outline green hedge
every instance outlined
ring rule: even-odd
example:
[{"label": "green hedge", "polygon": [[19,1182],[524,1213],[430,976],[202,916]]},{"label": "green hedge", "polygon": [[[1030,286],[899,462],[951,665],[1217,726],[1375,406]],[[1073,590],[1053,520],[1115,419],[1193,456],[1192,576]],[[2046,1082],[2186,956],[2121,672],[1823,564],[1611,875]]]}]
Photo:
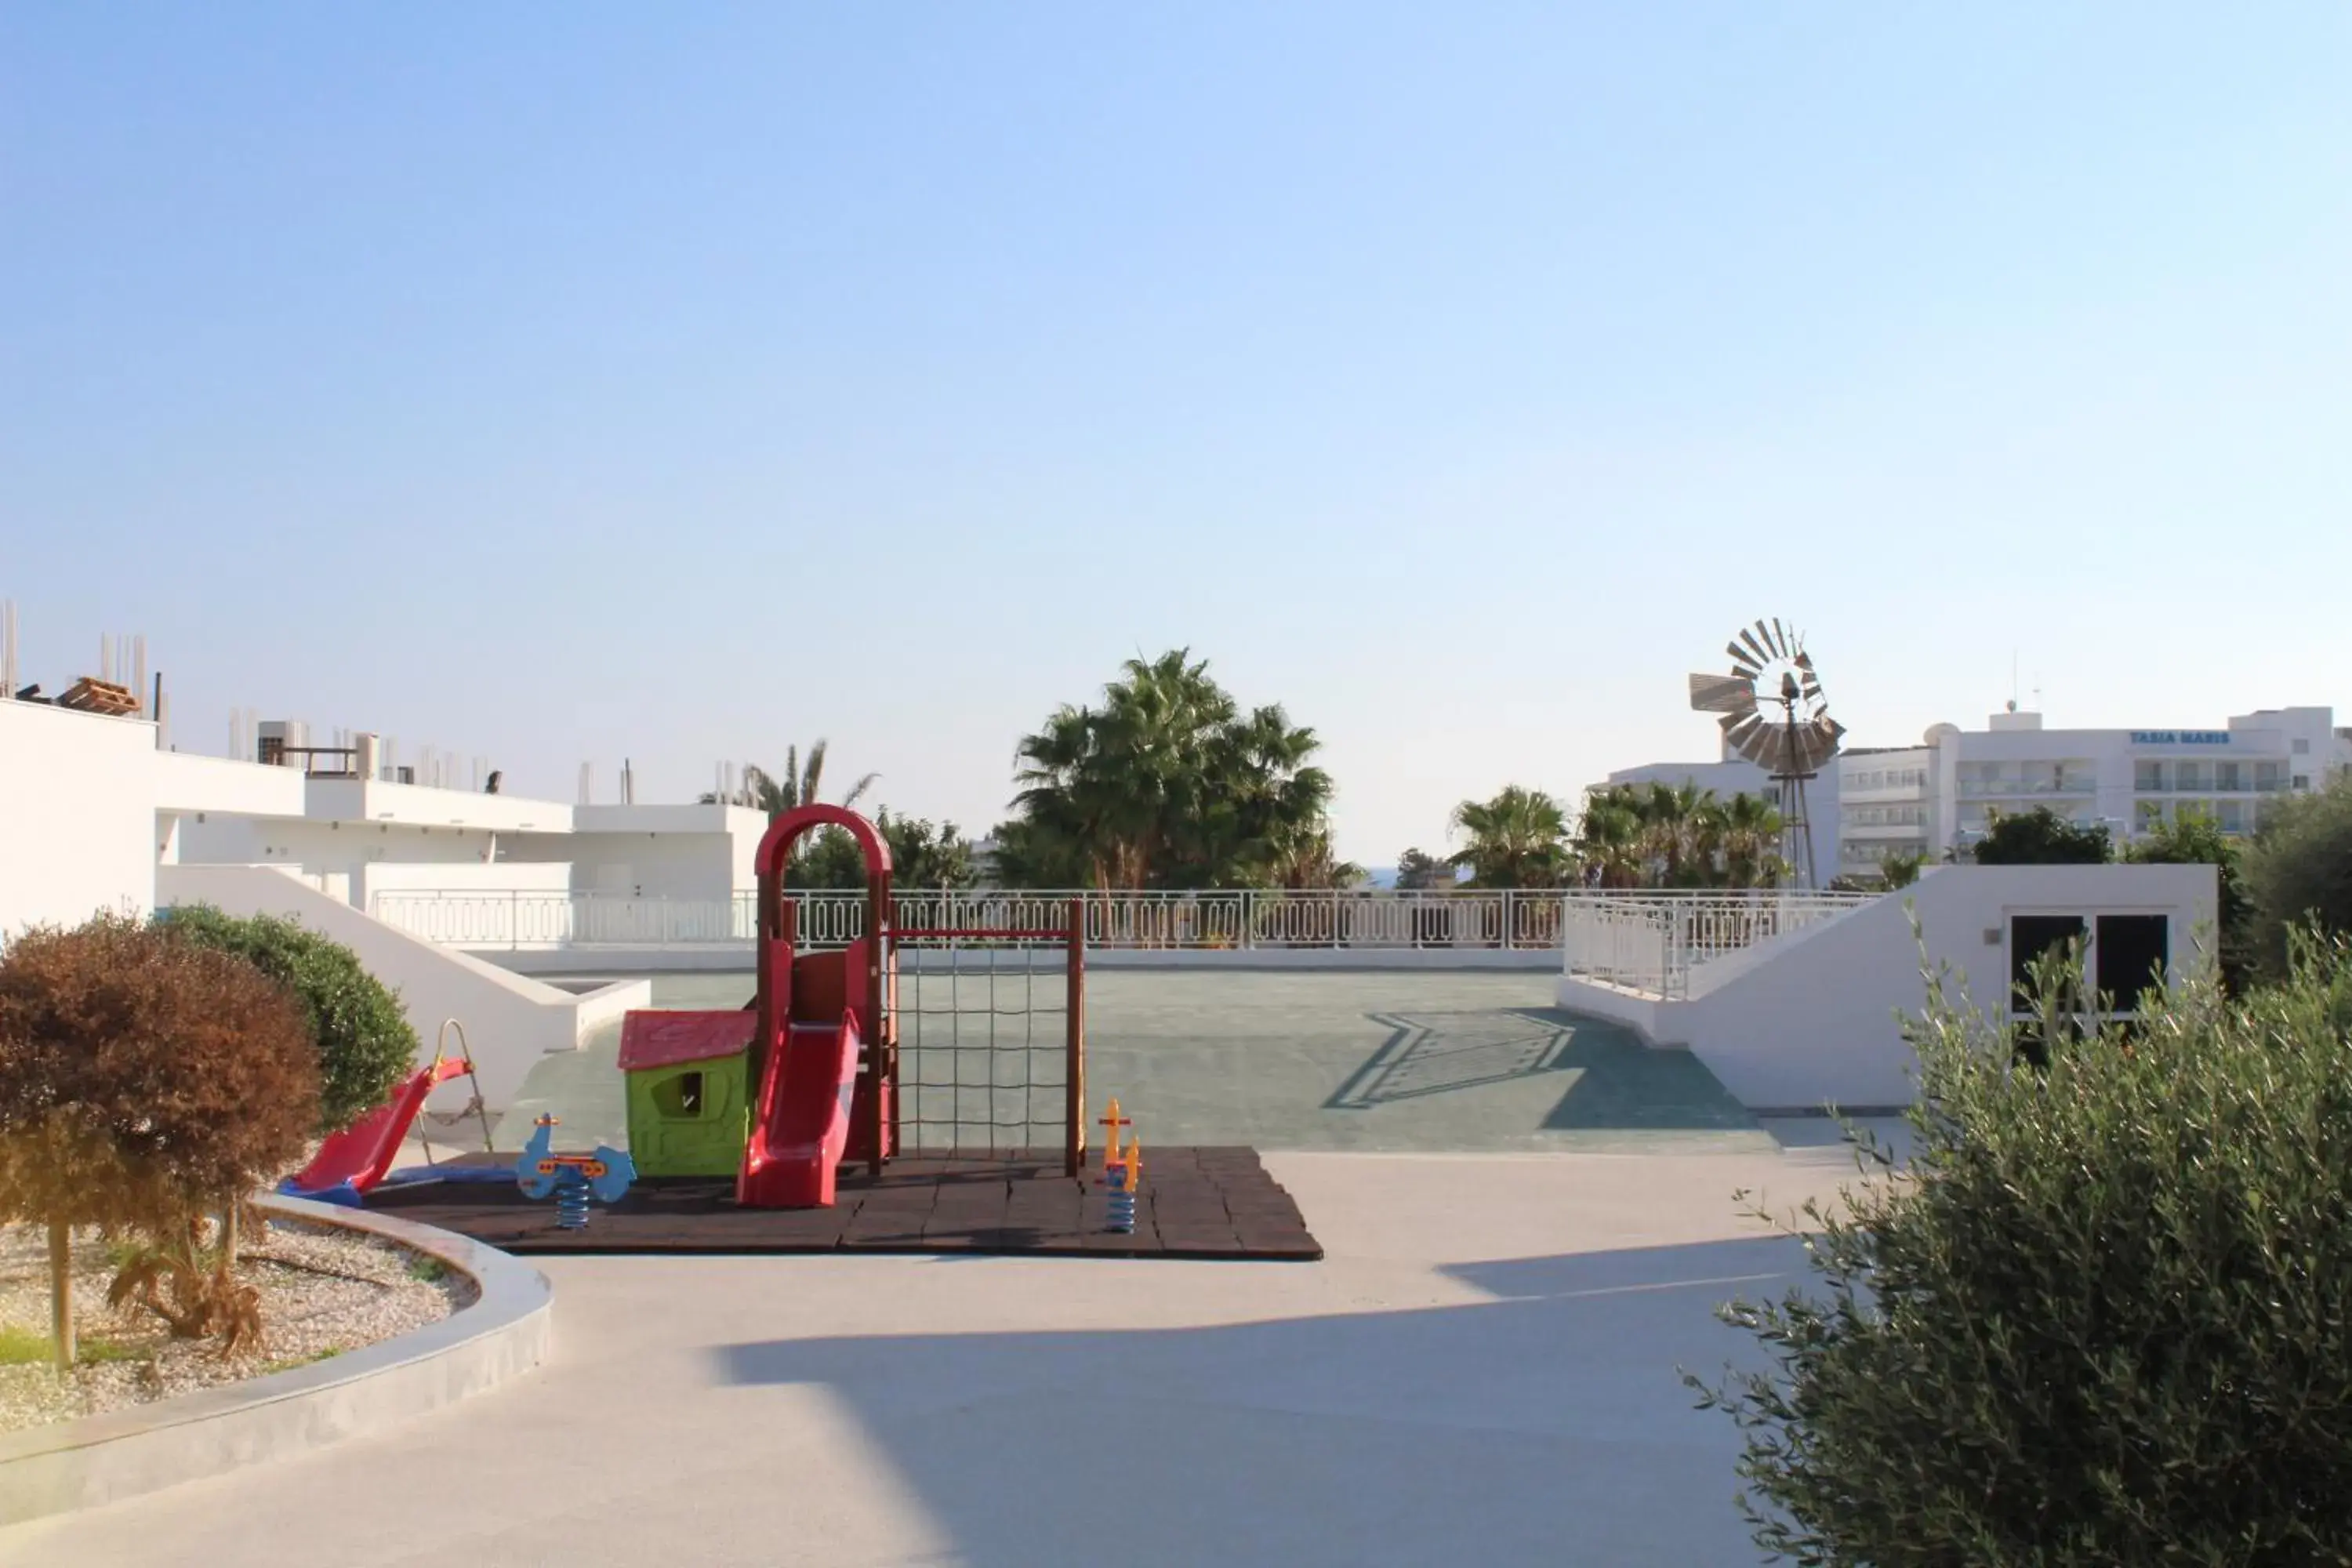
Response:
[{"label": "green hedge", "polygon": [[[2285,982],[2231,1002],[2209,977],[2189,980],[2146,1012],[2137,1027],[2069,1032],[2053,1017],[2046,1068],[2012,1067],[2012,1040],[1935,989],[1914,1029],[1923,1089],[1907,1175],[1859,1187],[1845,1213],[1809,1210],[1815,1288],[1726,1311],[1760,1342],[1768,1369],[1693,1386],[1746,1432],[1740,1471],[1759,1546],[1803,1563],[1896,1568],[1934,1565],[2270,1564],[2352,1562],[2352,950],[2305,942]],[[2045,971],[2046,996],[2064,995],[2069,978]]]},{"label": "green hedge", "polygon": [[208,905],[182,906],[157,916],[174,935],[241,956],[293,992],[320,1054],[320,1132],[338,1131],[384,1101],[415,1060],[419,1043],[395,993],[366,971],[351,950],[289,920],[268,916],[236,917]]}]

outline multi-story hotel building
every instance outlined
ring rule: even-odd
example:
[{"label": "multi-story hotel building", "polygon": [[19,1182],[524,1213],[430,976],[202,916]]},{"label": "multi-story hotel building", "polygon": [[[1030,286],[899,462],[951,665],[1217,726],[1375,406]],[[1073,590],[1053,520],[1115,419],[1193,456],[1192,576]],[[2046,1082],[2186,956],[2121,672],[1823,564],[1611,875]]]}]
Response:
[{"label": "multi-story hotel building", "polygon": [[[1874,876],[1885,856],[1899,853],[1936,859],[1980,839],[1991,812],[2014,813],[2046,805],[2072,822],[2105,824],[2120,843],[2139,837],[2154,823],[2201,813],[2231,835],[2252,832],[2266,802],[2315,789],[2352,763],[2352,729],[2337,729],[2329,707],[2291,707],[2231,716],[2221,729],[2063,730],[2047,728],[2040,713],[2011,710],[1992,715],[1979,731],[1941,722],[1928,729],[1919,745],[1903,748],[1850,747],[1806,793],[1819,875]],[[1763,771],[1741,760],[1706,763],[1649,765],[1612,773],[1607,783],[1687,782],[1718,793],[1775,793]]]}]

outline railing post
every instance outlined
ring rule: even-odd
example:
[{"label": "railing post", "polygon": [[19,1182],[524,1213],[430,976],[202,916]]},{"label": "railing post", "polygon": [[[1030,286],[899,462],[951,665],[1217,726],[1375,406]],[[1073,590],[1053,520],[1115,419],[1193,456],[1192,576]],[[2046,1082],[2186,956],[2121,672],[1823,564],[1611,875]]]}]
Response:
[{"label": "railing post", "polygon": [[1085,911],[1083,900],[1072,899],[1067,905],[1066,1032],[1066,1175],[1075,1178],[1082,1168],[1086,1141],[1087,1117],[1085,1083],[1084,1016]]}]

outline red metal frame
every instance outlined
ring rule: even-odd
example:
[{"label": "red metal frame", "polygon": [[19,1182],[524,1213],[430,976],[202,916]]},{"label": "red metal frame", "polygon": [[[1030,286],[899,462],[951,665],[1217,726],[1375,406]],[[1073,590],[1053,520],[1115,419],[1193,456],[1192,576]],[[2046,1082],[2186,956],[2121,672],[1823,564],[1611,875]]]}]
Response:
[{"label": "red metal frame", "polygon": [[[864,995],[870,1016],[859,1018],[866,1061],[852,1111],[852,1139],[876,1177],[896,1145],[898,1064],[893,990],[885,979],[895,972],[891,955],[891,859],[887,843],[869,820],[845,807],[812,803],[783,813],[771,823],[754,855],[757,881],[755,948],[757,1042],[765,1053],[787,1049],[795,927],[794,910],[785,896],[784,875],[793,846],[804,834],[824,826],[841,827],[856,842],[866,874],[868,903],[865,939],[860,944],[866,968]],[[765,1059],[754,1065],[754,1072],[765,1071]]]}]

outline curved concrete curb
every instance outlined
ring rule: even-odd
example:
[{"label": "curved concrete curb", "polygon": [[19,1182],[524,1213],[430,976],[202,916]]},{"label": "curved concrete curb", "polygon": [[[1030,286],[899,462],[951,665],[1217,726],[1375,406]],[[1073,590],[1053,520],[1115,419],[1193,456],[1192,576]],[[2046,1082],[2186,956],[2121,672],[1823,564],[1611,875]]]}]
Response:
[{"label": "curved concrete curb", "polygon": [[540,1364],[551,1346],[551,1288],[542,1275],[510,1257],[463,1237],[394,1217],[296,1199],[261,1199],[263,1212],[373,1233],[434,1258],[475,1279],[480,1291],[475,1304],[422,1330],[306,1366],[43,1428],[0,1436],[0,1525],[91,1507],[309,1449],[436,1409],[486,1390]]}]

